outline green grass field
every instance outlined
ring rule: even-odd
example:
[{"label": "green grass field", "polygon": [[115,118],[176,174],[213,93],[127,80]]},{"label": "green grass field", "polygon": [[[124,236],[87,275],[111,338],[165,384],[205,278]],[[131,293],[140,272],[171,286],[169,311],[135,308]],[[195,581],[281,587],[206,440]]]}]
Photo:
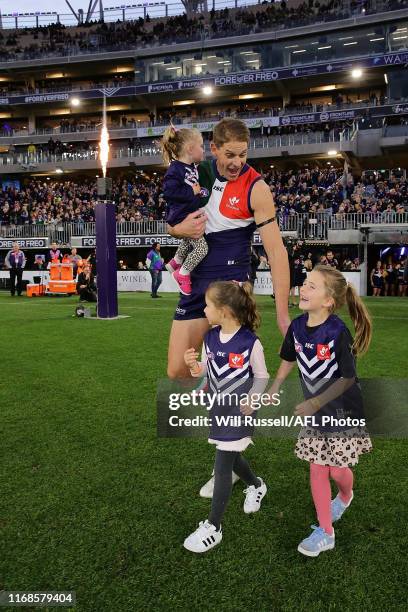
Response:
[{"label": "green grass field", "polygon": [[[244,486],[236,486],[223,522],[224,539],[221,545],[206,555],[193,555],[182,548],[183,539],[207,516],[210,501],[199,498],[198,490],[211,473],[214,449],[200,439],[157,439],[155,399],[157,380],[165,376],[167,339],[177,296],[169,295],[154,301],[142,294],[120,294],[120,311],[130,318],[107,322],[72,318],[77,298],[13,298],[1,292],[0,307],[2,330],[0,513],[0,590],[76,590],[78,612],[187,611],[313,611],[406,610],[407,538],[406,526],[408,445],[405,440],[374,440],[375,449],[356,466],[355,502],[336,529],[336,549],[315,559],[305,558],[295,550],[315,519],[308,483],[308,466],[293,455],[293,441],[261,439],[246,453],[257,473],[264,477],[270,489],[260,512],[249,517],[242,512]],[[408,346],[408,300],[395,298],[366,299],[374,320],[374,337],[370,353],[360,360],[360,377],[406,377]],[[277,369],[279,341],[272,299],[263,296],[259,301],[263,321],[260,333],[271,374]]]}]

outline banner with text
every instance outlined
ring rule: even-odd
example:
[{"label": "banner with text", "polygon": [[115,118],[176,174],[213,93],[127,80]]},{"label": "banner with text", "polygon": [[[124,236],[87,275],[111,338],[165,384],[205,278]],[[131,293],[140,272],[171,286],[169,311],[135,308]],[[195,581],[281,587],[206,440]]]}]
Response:
[{"label": "banner with text", "polygon": [[314,63],[303,65],[272,69],[264,69],[213,76],[209,75],[204,78],[188,79],[177,81],[138,84],[122,87],[118,86],[76,91],[25,95],[13,95],[0,97],[0,106],[42,104],[60,102],[69,102],[70,98],[74,95],[83,99],[128,97],[151,93],[159,93],[201,88],[208,85],[217,87],[222,86],[265,83],[314,75],[327,74],[352,70],[356,68],[380,68],[386,66],[405,66],[408,62],[408,51],[403,51],[376,55],[371,57],[358,57],[322,63]]}]

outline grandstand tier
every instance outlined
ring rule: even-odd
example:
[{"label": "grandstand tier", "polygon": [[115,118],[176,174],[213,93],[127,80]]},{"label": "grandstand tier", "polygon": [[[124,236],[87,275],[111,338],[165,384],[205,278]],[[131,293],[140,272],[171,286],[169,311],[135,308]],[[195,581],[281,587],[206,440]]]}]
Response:
[{"label": "grandstand tier", "polygon": [[[211,12],[167,18],[156,18],[110,23],[87,23],[68,28],[61,24],[21,30],[3,30],[0,71],[0,174],[14,174],[92,171],[98,167],[97,141],[100,128],[103,97],[107,100],[109,126],[112,143],[111,168],[115,170],[130,166],[159,168],[161,161],[155,142],[171,119],[177,125],[197,125],[208,140],[215,122],[224,116],[238,116],[246,122],[252,133],[250,159],[276,159],[284,167],[291,167],[298,159],[309,162],[328,158],[329,152],[337,151],[354,169],[403,167],[405,141],[407,136],[408,80],[406,74],[408,21],[404,2],[378,2],[363,4],[330,2],[317,5],[294,2],[278,4],[272,3],[218,10],[215,3]],[[184,41],[195,34],[200,34],[196,40]]]},{"label": "grandstand tier", "polygon": [[202,132],[207,156],[213,127],[223,117],[241,118],[250,130],[249,162],[263,175],[274,196],[281,230],[298,239],[327,244],[354,245],[357,249],[372,248],[361,228],[366,224],[385,228],[384,232],[372,232],[376,247],[393,236],[402,245],[407,219],[408,76],[405,67],[408,57],[408,17],[405,2],[323,2],[319,4],[295,2],[219,7],[215,2],[211,10],[179,15],[149,13],[145,6],[143,17],[136,20],[124,9],[119,20],[100,22],[89,19],[69,28],[61,21],[50,25],[18,29],[2,29],[0,39],[0,181],[0,248],[7,249],[15,238],[25,249],[45,249],[54,239],[64,246],[94,247],[94,208],[97,200],[96,179],[100,174],[99,141],[104,99],[111,145],[108,173],[114,180],[112,198],[115,203],[119,248],[147,247],[155,238],[169,249],[177,243],[166,235],[166,203],[160,183],[165,169],[157,142],[171,121],[176,127],[196,127]]}]

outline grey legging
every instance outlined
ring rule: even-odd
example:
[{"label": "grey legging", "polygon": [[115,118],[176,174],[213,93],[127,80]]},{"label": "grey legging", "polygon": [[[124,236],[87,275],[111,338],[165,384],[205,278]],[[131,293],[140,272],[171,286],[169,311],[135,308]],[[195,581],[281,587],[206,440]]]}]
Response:
[{"label": "grey legging", "polygon": [[221,521],[232,492],[232,472],[236,473],[240,479],[250,486],[253,485],[257,487],[261,485],[261,481],[256,477],[249,466],[248,462],[241,456],[240,452],[234,451],[226,451],[216,450],[214,470],[214,477],[215,479],[211,510],[209,517],[209,521],[219,529]]}]

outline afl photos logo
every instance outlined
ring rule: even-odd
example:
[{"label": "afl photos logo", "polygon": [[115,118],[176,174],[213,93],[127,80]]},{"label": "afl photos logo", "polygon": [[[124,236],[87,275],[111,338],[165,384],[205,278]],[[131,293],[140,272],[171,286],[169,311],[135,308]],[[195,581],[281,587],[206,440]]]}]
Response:
[{"label": "afl photos logo", "polygon": [[331,358],[330,350],[329,346],[324,344],[318,344],[317,347],[317,358],[320,360],[327,360]]}]

